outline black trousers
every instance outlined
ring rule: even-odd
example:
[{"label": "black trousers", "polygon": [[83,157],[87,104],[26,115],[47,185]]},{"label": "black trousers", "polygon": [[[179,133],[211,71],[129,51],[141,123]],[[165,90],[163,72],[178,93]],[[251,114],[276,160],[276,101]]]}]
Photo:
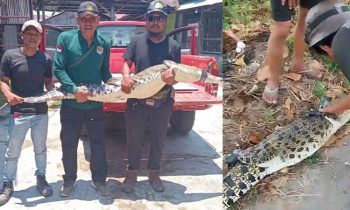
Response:
[{"label": "black trousers", "polygon": [[162,156],[163,145],[166,138],[167,129],[172,112],[172,107],[174,103],[174,99],[170,97],[159,107],[155,108],[150,108],[138,102],[138,100],[132,99],[128,99],[127,104],[127,108],[125,116],[126,121],[127,141],[128,165],[128,170],[139,169],[142,146],[142,142],[146,140],[146,132],[148,133],[150,142],[150,149],[148,165],[148,169],[156,170],[160,170],[160,164]]},{"label": "black trousers", "polygon": [[102,107],[86,110],[77,109],[63,104],[60,111],[61,123],[62,127],[60,135],[63,155],[62,158],[65,174],[63,177],[64,181],[75,181],[77,178],[77,149],[80,136],[82,129],[83,123],[85,123],[90,144],[91,150],[91,157],[90,168],[92,175],[92,180],[96,182],[103,182],[106,180],[107,172],[107,165],[105,148],[104,143],[104,113]]}]

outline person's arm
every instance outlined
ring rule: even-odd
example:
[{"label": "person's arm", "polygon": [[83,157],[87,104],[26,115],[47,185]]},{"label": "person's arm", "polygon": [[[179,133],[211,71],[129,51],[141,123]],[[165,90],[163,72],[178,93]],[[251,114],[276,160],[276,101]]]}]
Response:
[{"label": "person's arm", "polygon": [[61,84],[63,88],[67,90],[67,92],[72,93],[74,93],[73,94],[77,92],[78,88],[74,82],[71,79],[67,73],[66,66],[67,68],[67,63],[68,51],[66,48],[65,44],[64,33],[60,34],[57,41],[57,45],[54,57],[53,68],[54,73],[56,77]]},{"label": "person's arm", "polygon": [[300,2],[300,0],[281,0],[281,4],[284,5],[287,3],[289,7],[290,8],[294,8],[298,6]]},{"label": "person's arm", "polygon": [[350,95],[348,95],[342,99],[338,102],[334,103],[331,103],[331,104],[327,106],[322,110],[321,111],[332,114],[338,114],[336,115],[343,113],[345,110],[350,109]]},{"label": "person's arm", "polygon": [[[349,29],[345,28],[341,28],[334,37],[333,39],[331,48],[333,53],[332,59],[333,59],[335,63],[337,63],[345,76],[349,81],[350,79],[350,55],[348,52],[348,47],[350,42],[349,37],[350,32]],[[322,111],[333,114],[339,114],[350,108],[350,94],[339,101],[337,102],[332,103],[325,107]]]},{"label": "person's arm", "polygon": [[46,54],[45,53],[46,59],[46,64],[45,68],[46,67],[44,75],[44,83],[46,90],[50,91],[54,89],[54,84],[52,78],[53,75],[52,70],[52,60],[50,56]]},{"label": "person's arm", "polygon": [[78,88],[74,82],[71,79],[67,73],[66,69],[67,65],[66,57],[68,52],[67,51],[64,41],[64,37],[62,36],[65,34],[60,34],[57,41],[57,48],[55,52],[53,68],[54,74],[61,84],[63,88],[67,90],[67,92],[72,93],[75,95],[76,99],[77,102],[81,103],[87,101],[88,92],[82,88]]},{"label": "person's arm", "polygon": [[[164,82],[169,85],[173,85],[177,83],[177,81],[175,81],[175,74],[176,74],[174,70],[172,69],[167,69],[161,73],[161,78],[163,81]],[[181,48],[179,44],[176,44],[176,47],[175,45],[171,55],[174,62],[179,63],[181,63]]]},{"label": "person's arm", "polygon": [[123,78],[121,84],[121,89],[124,93],[129,94],[134,87],[134,80],[132,80],[130,76],[131,70],[131,68],[134,62],[135,58],[136,44],[136,40],[134,39],[136,38],[132,39],[126,51],[123,55],[124,61],[122,68],[122,72]]},{"label": "person's arm", "polygon": [[2,57],[0,65],[0,88],[6,98],[8,103],[12,105],[14,105],[19,104],[23,102],[23,98],[15,94],[11,91],[10,84],[10,78],[12,74],[12,72],[10,68],[10,61],[11,63],[9,56],[7,52],[6,51]]},{"label": "person's arm", "polygon": [[134,82],[131,78],[130,76],[131,68],[133,64],[133,61],[131,60],[125,60],[123,64],[122,71],[123,78],[121,84],[121,89],[124,93],[129,94],[134,87]]},{"label": "person's arm", "polygon": [[13,93],[12,92],[9,86],[9,82],[10,80],[9,78],[5,76],[1,76],[1,90],[4,94],[6,98],[8,103],[12,105],[14,105],[22,103],[24,100],[23,98]]},{"label": "person's arm", "polygon": [[44,82],[46,90],[50,91],[54,89],[55,88],[52,78],[46,78],[45,76],[44,81]]}]

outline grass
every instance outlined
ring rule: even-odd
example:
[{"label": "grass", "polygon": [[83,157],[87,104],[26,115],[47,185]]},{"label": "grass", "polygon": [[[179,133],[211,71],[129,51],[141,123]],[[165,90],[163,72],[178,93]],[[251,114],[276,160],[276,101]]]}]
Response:
[{"label": "grass", "polygon": [[316,97],[320,99],[326,96],[326,93],[327,89],[325,83],[321,81],[315,81],[313,88],[313,92]]},{"label": "grass", "polygon": [[271,109],[266,109],[263,115],[263,116],[266,123],[275,123],[276,121],[276,112]]},{"label": "grass", "polygon": [[328,56],[320,56],[320,58],[319,58],[321,62],[325,65],[325,67],[329,72],[334,73],[341,73],[341,70],[338,65],[330,60]]},{"label": "grass", "polygon": [[251,23],[256,21],[257,20],[264,22],[271,22],[270,13],[266,14],[266,12],[261,12],[264,11],[269,10],[270,12],[270,1],[268,0],[252,0],[248,1],[244,0],[224,0],[223,15],[223,27],[224,29],[228,29],[231,24],[234,20],[239,22],[245,25],[249,25]]},{"label": "grass", "polygon": [[305,159],[304,162],[308,165],[310,166],[318,163],[321,161],[321,156],[317,153],[315,153]]}]

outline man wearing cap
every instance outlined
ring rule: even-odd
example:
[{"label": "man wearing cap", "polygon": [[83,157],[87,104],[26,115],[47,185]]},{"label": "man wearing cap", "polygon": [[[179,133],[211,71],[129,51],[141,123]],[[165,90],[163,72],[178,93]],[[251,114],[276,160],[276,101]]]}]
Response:
[{"label": "man wearing cap", "polygon": [[37,21],[32,20],[24,22],[21,33],[21,37],[23,40],[23,47],[6,51],[1,60],[0,70],[1,80],[1,89],[7,99],[8,103],[11,104],[11,111],[12,117],[9,123],[9,141],[6,156],[4,175],[4,182],[0,194],[0,205],[5,204],[11,197],[14,190],[13,183],[16,175],[18,159],[20,155],[22,145],[29,129],[31,129],[31,138],[33,143],[35,156],[35,161],[37,169],[35,173],[37,180],[37,190],[45,197],[52,195],[52,188],[48,184],[45,177],[47,160],[47,146],[46,146],[48,126],[48,108],[47,103],[28,104],[23,102],[23,97],[37,96],[44,93],[44,84],[48,92],[54,88],[52,80],[52,60],[48,55],[38,50],[42,34],[42,27]]},{"label": "man wearing cap", "polygon": [[[307,24],[305,40],[309,47],[318,53],[328,55],[330,59],[337,63],[348,80],[350,80],[350,54],[348,49],[350,45],[350,12],[348,6],[338,1],[333,0],[317,4],[314,8],[312,8],[306,18],[306,26]],[[350,94],[338,102],[332,103],[324,108],[322,111],[333,114],[342,114],[345,110],[350,109]]]},{"label": "man wearing cap", "polygon": [[[167,85],[155,95],[149,98],[140,100],[138,99],[127,99],[126,118],[127,141],[128,167],[126,177],[123,183],[122,190],[127,193],[131,192],[137,180],[137,176],[140,164],[140,158],[142,146],[147,139],[146,132],[149,134],[150,146],[150,151],[148,164],[149,174],[149,181],[153,189],[158,192],[164,191],[164,187],[159,176],[163,145],[166,138],[167,129],[172,112],[172,106],[174,102],[174,90],[172,86],[175,82],[174,79],[175,73],[169,69],[162,73],[162,79]],[[134,82],[130,77],[130,68],[134,63],[136,67],[136,72],[139,72],[151,66],[160,64],[165,60],[172,60],[178,63],[181,63],[181,50],[179,44],[164,34],[164,29],[166,25],[168,11],[166,6],[161,2],[156,0],[149,5],[146,15],[146,24],[147,32],[136,36],[131,42],[123,56],[125,60],[122,71],[123,72],[122,89],[125,93],[130,93],[133,87]]]},{"label": "man wearing cap", "polygon": [[77,148],[83,124],[86,126],[91,148],[91,157],[90,168],[92,175],[92,186],[97,189],[100,194],[105,196],[111,194],[106,184],[107,168],[106,156],[104,144],[104,119],[103,104],[100,102],[87,101],[88,92],[78,85],[90,83],[101,85],[102,81],[106,83],[112,77],[109,68],[110,41],[97,33],[96,28],[100,20],[97,7],[94,3],[89,1],[81,3],[79,7],[77,21],[80,29],[67,31],[60,34],[57,41],[57,47],[53,67],[55,75],[62,85],[63,88],[75,95],[76,99],[68,100],[63,100],[60,113],[62,129],[60,135],[63,154],[62,159],[65,173],[63,176],[64,183],[60,191],[60,196],[68,196],[74,188],[77,177]]}]

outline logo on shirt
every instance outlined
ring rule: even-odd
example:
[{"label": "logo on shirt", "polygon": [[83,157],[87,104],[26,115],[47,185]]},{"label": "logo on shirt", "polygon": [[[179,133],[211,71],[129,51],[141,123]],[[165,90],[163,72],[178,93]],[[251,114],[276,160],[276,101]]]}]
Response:
[{"label": "logo on shirt", "polygon": [[101,55],[102,54],[104,49],[103,48],[102,46],[97,46],[96,50],[97,54]]},{"label": "logo on shirt", "polygon": [[63,49],[63,46],[60,45],[56,47],[57,52],[61,53]]}]

